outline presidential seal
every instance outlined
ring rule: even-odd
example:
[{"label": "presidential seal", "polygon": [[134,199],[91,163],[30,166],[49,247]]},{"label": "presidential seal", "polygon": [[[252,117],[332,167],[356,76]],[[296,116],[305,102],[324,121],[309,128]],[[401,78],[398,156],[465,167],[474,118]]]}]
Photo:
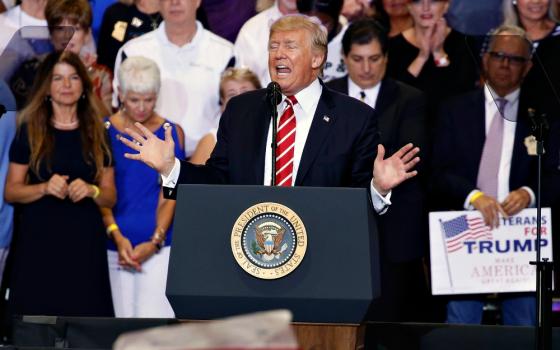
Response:
[{"label": "presidential seal", "polygon": [[277,203],[268,202],[256,204],[244,211],[238,218],[233,227],[231,237],[231,246],[234,257],[240,267],[253,276],[262,279],[275,279],[283,277],[295,270],[303,259],[307,246],[307,235],[305,227],[299,216],[289,208]]}]

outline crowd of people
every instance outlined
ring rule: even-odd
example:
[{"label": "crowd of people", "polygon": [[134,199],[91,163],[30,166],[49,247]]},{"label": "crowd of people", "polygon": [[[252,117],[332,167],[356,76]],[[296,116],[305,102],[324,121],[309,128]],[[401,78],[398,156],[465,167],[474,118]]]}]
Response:
[{"label": "crowd of people", "polygon": [[[509,216],[536,205],[537,159],[524,143],[531,134],[528,109],[547,114],[550,125],[543,165],[543,205],[553,207],[553,225],[560,219],[560,71],[555,60],[560,57],[560,0],[495,0],[493,9],[503,17],[502,23],[486,23],[488,6],[470,0],[468,13],[462,0],[287,0],[238,2],[239,17],[259,11],[241,26],[232,43],[211,26],[217,5],[206,6],[203,0],[136,0],[111,3],[103,13],[95,13],[87,0],[22,0],[0,15],[0,102],[10,110],[0,120],[0,280],[9,291],[8,307],[12,314],[137,317],[175,317],[164,292],[173,230],[176,183],[276,184],[287,186],[368,187],[380,232],[381,296],[373,305],[367,318],[380,321],[427,321],[481,324],[484,295],[447,298],[441,312],[429,288],[428,213],[432,210],[479,210],[487,226],[496,227],[500,215]],[[273,80],[280,84],[284,101],[278,105],[279,133],[287,140],[276,155],[280,171],[271,179],[270,121],[263,88]],[[500,295],[504,325],[535,325],[535,299],[531,294]],[[45,28],[50,45],[26,39],[25,28]],[[103,18],[97,35],[92,27],[96,16]],[[329,130],[316,119],[329,115]],[[462,10],[471,23],[458,22]],[[1,278],[8,255],[10,267]]]}]

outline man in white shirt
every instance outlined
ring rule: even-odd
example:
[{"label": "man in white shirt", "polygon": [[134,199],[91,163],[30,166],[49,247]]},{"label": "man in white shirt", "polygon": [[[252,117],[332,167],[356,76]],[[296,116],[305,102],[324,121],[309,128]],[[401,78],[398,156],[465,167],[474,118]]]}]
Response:
[{"label": "man in white shirt", "polygon": [[0,54],[8,43],[13,35],[19,29],[26,26],[43,27],[47,28],[47,23],[44,12],[47,0],[23,0],[21,5],[16,6],[1,14],[0,15]]},{"label": "man in white shirt", "polygon": [[[493,33],[488,50],[483,57],[483,66],[487,83],[484,88],[455,98],[442,106],[439,123],[435,133],[433,161],[432,194],[437,199],[438,209],[449,210],[477,210],[483,215],[486,226],[497,227],[501,217],[518,214],[522,209],[533,206],[535,202],[537,159],[531,147],[531,131],[527,114],[531,102],[526,99],[520,89],[521,83],[531,67],[532,45],[521,28],[510,26],[502,26]],[[503,325],[535,325],[536,309],[534,296],[525,294],[503,294],[498,297],[502,305]],[[447,308],[447,322],[481,324],[484,299],[479,296],[466,296],[449,302]],[[547,205],[544,195],[542,205]]]},{"label": "man in white shirt", "polygon": [[[118,71],[121,61],[130,56],[142,56],[152,59],[158,64],[161,74],[161,88],[156,108],[159,114],[179,124],[185,132],[185,150],[187,157],[191,155],[200,139],[218,125],[215,117],[219,110],[219,85],[221,73],[233,60],[233,48],[232,44],[207,30],[196,19],[196,10],[200,5],[200,0],[161,1],[161,13],[164,20],[157,29],[127,42],[118,52],[114,72]],[[113,106],[118,108],[118,82],[116,78],[113,82],[114,89]]]},{"label": "man in white shirt", "polygon": [[268,38],[271,24],[284,15],[297,13],[296,0],[276,0],[272,6],[251,18],[244,24],[240,30],[235,43],[235,48],[236,66],[248,68],[256,74],[263,86],[266,86],[270,81],[270,77],[266,58],[268,55]]},{"label": "man in white shirt", "polygon": [[[390,204],[390,192],[394,187],[418,173],[412,169],[418,162],[418,148],[408,144],[389,158],[384,159],[384,147],[378,144],[377,123],[373,109],[353,99],[330,90],[322,85],[318,78],[326,57],[327,38],[326,31],[316,20],[302,15],[286,16],[274,23],[271,29],[269,49],[269,66],[272,79],[280,85],[284,102],[279,105],[278,147],[275,158],[276,166],[275,183],[284,186],[361,187],[370,188],[374,209],[379,213],[384,213]],[[124,143],[140,153],[124,155],[131,159],[140,160],[162,173],[165,196],[173,197],[177,183],[270,184],[272,163],[270,144],[272,128],[266,89],[243,94],[230,100],[221,119],[216,148],[205,166],[197,167],[187,162],[177,160],[169,151],[174,144],[168,131],[165,141],[157,139],[150,131],[137,124],[143,135],[127,130],[136,142],[122,138]]]}]

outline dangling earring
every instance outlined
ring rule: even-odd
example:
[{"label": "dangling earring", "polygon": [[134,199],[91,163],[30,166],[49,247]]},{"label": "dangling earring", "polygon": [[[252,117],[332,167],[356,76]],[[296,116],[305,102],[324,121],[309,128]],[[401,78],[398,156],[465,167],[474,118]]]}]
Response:
[{"label": "dangling earring", "polygon": [[84,92],[80,97],[81,100],[85,100],[86,96]]},{"label": "dangling earring", "polygon": [[51,100],[52,100],[50,95],[46,95],[44,98],[44,102],[47,103],[51,102]]},{"label": "dangling earring", "polygon": [[517,0],[512,0],[512,4],[513,6],[517,6]]}]

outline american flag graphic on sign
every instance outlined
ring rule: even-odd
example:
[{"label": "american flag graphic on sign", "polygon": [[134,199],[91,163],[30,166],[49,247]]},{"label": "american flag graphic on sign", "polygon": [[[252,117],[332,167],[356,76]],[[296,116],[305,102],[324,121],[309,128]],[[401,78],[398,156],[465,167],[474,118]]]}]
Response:
[{"label": "american flag graphic on sign", "polygon": [[451,220],[442,222],[442,226],[445,236],[447,251],[450,253],[460,250],[463,246],[463,242],[467,240],[488,239],[492,240],[492,235],[490,227],[486,226],[482,218],[467,218],[467,215],[463,215]]}]

